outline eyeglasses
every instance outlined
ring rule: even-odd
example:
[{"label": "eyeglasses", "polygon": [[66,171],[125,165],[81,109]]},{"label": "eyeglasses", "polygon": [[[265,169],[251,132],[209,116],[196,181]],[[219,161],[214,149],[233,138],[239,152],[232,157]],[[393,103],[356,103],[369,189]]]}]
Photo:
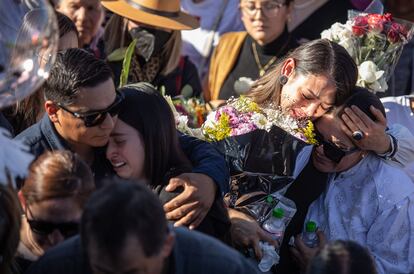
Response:
[{"label": "eyeglasses", "polygon": [[111,117],[112,117],[118,114],[120,109],[121,104],[119,104],[123,101],[124,97],[123,94],[118,91],[116,91],[116,97],[114,102],[107,108],[103,110],[98,111],[94,111],[82,113],[76,112],[70,110],[62,104],[61,103],[57,103],[58,106],[75,117],[83,120],[86,127],[92,127],[96,126],[100,124],[106,119],[108,113]]},{"label": "eyeglasses", "polygon": [[58,230],[62,235],[65,239],[73,236],[79,233],[79,222],[63,222],[57,223],[32,219],[30,220],[29,221],[27,211],[31,213],[29,214],[33,217],[33,215],[28,206],[26,206],[26,215],[27,221],[31,230],[35,233],[39,235],[44,236],[50,235],[53,231]]},{"label": "eyeglasses", "polygon": [[286,3],[282,3],[277,1],[269,1],[261,2],[261,6],[257,8],[255,2],[253,1],[246,1],[241,4],[242,11],[251,18],[255,17],[258,10],[260,10],[263,15],[268,18],[272,18],[278,16],[279,12],[279,11],[282,7],[286,5]]},{"label": "eyeglasses", "polygon": [[320,133],[316,131],[316,138],[319,144],[323,146],[324,155],[329,159],[335,162],[335,163],[339,163],[342,159],[344,157],[360,150],[358,147],[356,147],[349,149],[343,149],[328,141],[325,141],[323,137]]}]

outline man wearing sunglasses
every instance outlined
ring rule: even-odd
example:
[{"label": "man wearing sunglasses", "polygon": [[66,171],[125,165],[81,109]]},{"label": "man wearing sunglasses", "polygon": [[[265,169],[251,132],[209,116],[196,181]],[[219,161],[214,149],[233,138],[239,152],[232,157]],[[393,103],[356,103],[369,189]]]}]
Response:
[{"label": "man wearing sunglasses", "polygon": [[[123,99],[122,95],[116,91],[112,77],[112,73],[108,65],[82,49],[69,49],[57,54],[56,61],[43,88],[45,97],[45,107],[46,113],[42,120],[18,135],[15,139],[22,139],[30,147],[33,154],[37,156],[48,150],[70,150],[76,153],[91,166],[98,188],[100,179],[113,172],[112,167],[106,159],[105,154],[105,147],[116,122],[120,103]],[[193,173],[189,173],[185,180],[180,177],[174,178],[170,181],[169,191],[173,191],[178,187],[184,187],[183,193],[175,198],[166,210],[171,218],[180,222],[180,224],[196,227],[206,215],[214,200],[216,193],[223,193],[227,191],[229,174],[224,159],[212,145],[189,136],[179,135],[180,143],[187,156],[193,163]]]}]

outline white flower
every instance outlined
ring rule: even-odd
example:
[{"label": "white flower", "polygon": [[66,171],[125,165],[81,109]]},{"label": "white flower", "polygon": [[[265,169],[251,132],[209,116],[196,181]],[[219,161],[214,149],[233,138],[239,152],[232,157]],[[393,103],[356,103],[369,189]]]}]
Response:
[{"label": "white flower", "polygon": [[331,29],[326,29],[328,30],[324,30],[321,34],[321,38],[323,39],[327,39],[331,41],[333,41],[333,37]]},{"label": "white flower", "polygon": [[204,121],[203,127],[208,127],[212,128],[216,126],[216,121],[215,117],[216,115],[216,111],[212,111],[214,112],[209,113],[207,117],[205,123]]},{"label": "white flower", "polygon": [[364,61],[358,68],[359,74],[359,78],[363,81],[369,84],[369,83],[373,83],[382,77],[384,73],[384,71],[380,70],[379,72],[378,69],[375,63],[371,61]]},{"label": "white flower", "polygon": [[251,78],[245,77],[240,77],[234,84],[234,90],[235,90],[237,94],[244,94],[248,92],[251,88],[254,82]]},{"label": "white flower", "polygon": [[268,123],[266,118],[263,114],[259,113],[256,113],[252,115],[251,118],[252,121],[255,126],[260,129],[266,129],[267,123]]},{"label": "white flower", "polygon": [[344,38],[339,41],[338,44],[342,46],[346,49],[350,56],[354,58],[355,55],[354,50],[354,42],[352,38]]}]

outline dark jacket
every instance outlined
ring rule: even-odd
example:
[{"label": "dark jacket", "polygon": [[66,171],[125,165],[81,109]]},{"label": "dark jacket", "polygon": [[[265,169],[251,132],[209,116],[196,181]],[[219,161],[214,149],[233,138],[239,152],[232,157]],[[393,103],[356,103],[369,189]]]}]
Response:
[{"label": "dark jacket", "polygon": [[[229,172],[223,157],[213,146],[196,138],[181,134],[179,134],[180,145],[184,152],[191,161],[193,166],[192,172],[206,174],[214,180],[221,194],[228,191]],[[62,150],[71,150],[66,141],[58,134],[46,113],[43,118],[37,123],[27,129],[14,138],[22,140],[29,146],[31,151],[36,156],[40,156],[44,151]],[[95,160],[91,168],[94,173],[97,183],[101,179],[109,175],[114,174],[110,163],[106,160],[105,153],[105,147],[95,149]]]},{"label": "dark jacket", "polygon": [[[195,273],[200,274],[252,274],[259,273],[256,267],[248,262],[243,256],[233,249],[210,237],[194,231],[190,231],[184,228],[174,228],[176,238],[173,251],[171,257],[173,261],[170,265],[174,266],[167,273],[182,274],[191,274]],[[86,256],[83,252],[80,237],[76,236],[70,239],[50,250],[34,264],[31,267],[27,273],[32,274],[57,274],[87,274],[91,273],[90,269],[87,262]]]}]

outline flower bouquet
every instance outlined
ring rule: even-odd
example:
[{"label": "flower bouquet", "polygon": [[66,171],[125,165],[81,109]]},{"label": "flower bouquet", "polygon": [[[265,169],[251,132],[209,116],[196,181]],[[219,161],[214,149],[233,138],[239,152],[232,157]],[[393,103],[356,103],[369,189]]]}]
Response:
[{"label": "flower bouquet", "polygon": [[200,128],[205,120],[207,115],[207,111],[205,103],[201,99],[194,97],[186,98],[183,96],[177,96],[172,98],[171,99],[173,104],[178,113],[182,116],[187,117],[187,123],[190,128]]},{"label": "flower bouquet", "polygon": [[226,105],[209,114],[206,121],[201,128],[202,133],[205,139],[213,143],[224,155],[231,171],[231,178],[230,191],[225,198],[228,206],[244,211],[261,223],[265,220],[272,209],[273,205],[266,202],[270,195],[278,194],[283,195],[285,190],[294,180],[308,161],[312,146],[310,145],[316,143],[312,122],[308,120],[299,121],[294,119],[277,107],[271,104],[265,107],[260,106],[247,97],[242,96],[236,99],[231,98]]},{"label": "flower bouquet", "polygon": [[321,37],[336,42],[345,48],[352,57],[358,66],[359,75],[357,85],[363,87],[367,88],[374,92],[384,92],[388,89],[387,82],[392,74],[400,56],[404,45],[413,37],[413,24],[407,21],[393,18],[391,14],[372,14],[350,11],[349,14],[349,20],[344,24],[336,23],[332,25],[330,29],[326,30],[321,33]]}]

